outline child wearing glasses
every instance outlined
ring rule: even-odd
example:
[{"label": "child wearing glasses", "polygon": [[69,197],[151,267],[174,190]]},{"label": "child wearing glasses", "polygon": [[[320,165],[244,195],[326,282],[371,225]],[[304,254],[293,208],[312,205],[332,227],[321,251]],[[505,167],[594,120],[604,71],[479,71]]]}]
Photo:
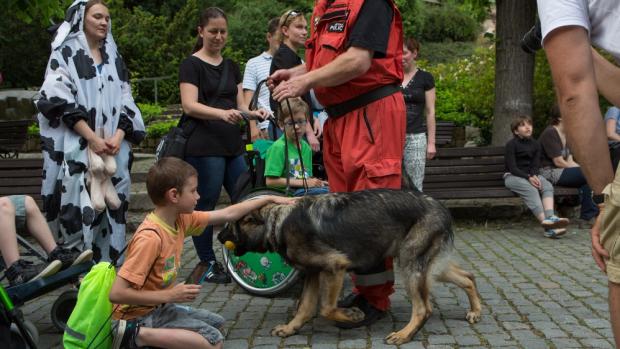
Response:
[{"label": "child wearing glasses", "polygon": [[295,189],[294,196],[301,196],[306,194],[315,195],[329,192],[327,182],[317,178],[312,177],[312,151],[309,145],[303,138],[307,123],[308,106],[301,98],[297,97],[282,102],[282,112],[278,114],[278,124],[284,131],[284,135],[274,142],[266,153],[265,174],[267,186],[281,189],[287,186],[287,176],[289,180],[289,187]]}]

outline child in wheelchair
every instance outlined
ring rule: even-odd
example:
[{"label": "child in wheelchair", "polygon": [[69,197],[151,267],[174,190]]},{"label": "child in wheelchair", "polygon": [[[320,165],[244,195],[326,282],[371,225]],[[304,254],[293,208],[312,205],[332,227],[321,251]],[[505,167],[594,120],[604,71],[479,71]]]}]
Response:
[{"label": "child in wheelchair", "polygon": [[[72,265],[81,263],[92,259],[93,254],[92,250],[86,250],[80,253],[57,245],[43,215],[32,197],[24,195],[14,195],[0,198],[0,218],[3,228],[0,232],[0,249],[6,269],[5,274],[10,286],[15,286],[55,274],[61,269],[65,269]],[[29,231],[48,255],[47,264],[35,264],[22,258],[19,254],[17,232]]]},{"label": "child in wheelchair", "polygon": [[327,181],[314,177],[312,171],[312,151],[309,144],[302,138],[306,129],[308,110],[308,105],[300,98],[292,98],[282,103],[282,108],[278,116],[278,126],[284,130],[284,134],[269,147],[266,154],[264,175],[266,186],[279,189],[288,188],[293,189],[292,196],[314,195],[328,193],[329,189]]}]

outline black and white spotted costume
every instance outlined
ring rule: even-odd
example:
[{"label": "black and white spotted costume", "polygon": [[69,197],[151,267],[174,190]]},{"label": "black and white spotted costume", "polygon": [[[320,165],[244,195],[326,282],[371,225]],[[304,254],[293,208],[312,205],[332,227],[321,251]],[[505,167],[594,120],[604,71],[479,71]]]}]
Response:
[{"label": "black and white spotted costume", "polygon": [[[102,65],[96,66],[91,56],[83,28],[86,0],[76,0],[67,11],[65,20],[56,32],[43,84],[35,102],[39,112],[38,116],[44,161],[42,194],[47,220],[56,238],[70,244],[77,243],[85,248],[93,248],[95,260],[109,260],[117,255],[125,243],[125,229],[130,187],[130,170],[133,157],[129,142],[137,144],[145,137],[145,129],[141,114],[132,97],[128,77],[128,72],[111,34],[111,23],[108,27],[108,34],[101,47]],[[85,120],[93,130],[97,130],[106,138],[111,137],[119,128],[125,131],[125,138],[116,157],[117,170],[111,179],[123,204],[116,210],[107,209],[98,215],[93,209],[85,181],[88,170],[87,141],[72,129],[79,120]]]}]

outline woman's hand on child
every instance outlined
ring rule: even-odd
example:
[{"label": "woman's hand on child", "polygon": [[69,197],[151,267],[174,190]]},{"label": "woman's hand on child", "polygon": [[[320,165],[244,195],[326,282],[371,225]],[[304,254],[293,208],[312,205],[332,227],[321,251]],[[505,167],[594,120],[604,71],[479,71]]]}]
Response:
[{"label": "woman's hand on child", "polygon": [[174,303],[193,302],[196,298],[200,292],[202,286],[200,285],[191,284],[179,283],[172,288],[168,290],[169,292],[169,303]]}]

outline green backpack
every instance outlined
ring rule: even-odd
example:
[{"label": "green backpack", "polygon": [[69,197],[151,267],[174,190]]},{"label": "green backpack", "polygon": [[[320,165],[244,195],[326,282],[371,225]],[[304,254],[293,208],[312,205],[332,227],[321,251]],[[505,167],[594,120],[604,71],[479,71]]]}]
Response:
[{"label": "green backpack", "polygon": [[112,264],[108,262],[100,262],[91,268],[82,281],[80,285],[76,305],[67,322],[63,338],[63,344],[64,348],[72,349],[85,348],[111,348],[112,344],[111,327],[110,315],[112,314],[112,304],[109,300],[109,295],[111,288],[116,276],[116,271]]}]

